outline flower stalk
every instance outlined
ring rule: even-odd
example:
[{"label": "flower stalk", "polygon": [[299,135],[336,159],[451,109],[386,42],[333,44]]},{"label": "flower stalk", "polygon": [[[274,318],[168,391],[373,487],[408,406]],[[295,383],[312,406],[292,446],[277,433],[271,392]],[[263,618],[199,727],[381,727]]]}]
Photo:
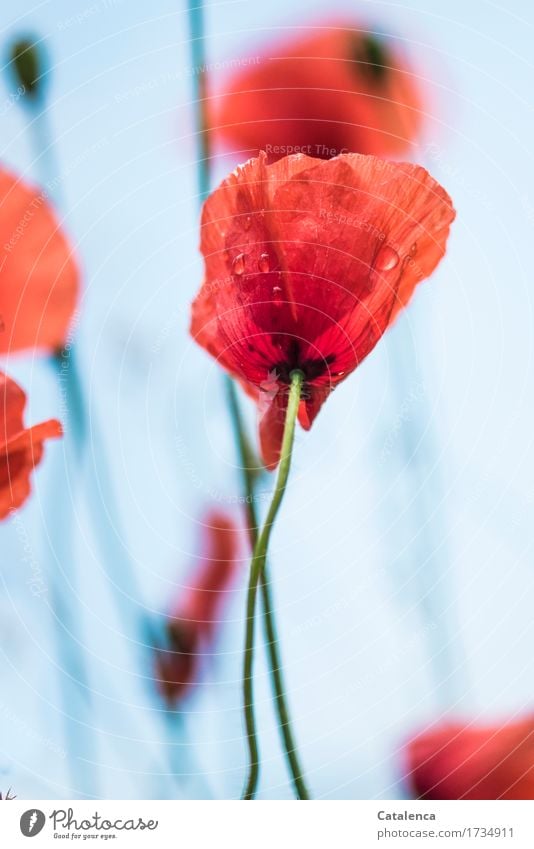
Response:
[{"label": "flower stalk", "polygon": [[[258,583],[264,579],[268,548],[273,527],[285,493],[291,464],[296,420],[301,397],[304,375],[300,370],[293,370],[290,376],[290,387],[278,474],[273,496],[265,522],[256,540],[251,564],[247,597],[247,607],[243,681],[244,710],[249,756],[249,769],[243,799],[250,800],[255,797],[259,776],[259,755],[254,708],[253,682],[254,642],[255,612]],[[299,767],[293,779],[300,799],[307,799],[308,795]],[[291,739],[291,745],[286,754],[296,760],[295,749]],[[281,729],[290,730],[286,710],[285,723],[281,720]],[[285,709],[285,700],[281,700]]]},{"label": "flower stalk", "polygon": [[[286,759],[296,794],[299,800],[306,800],[310,798],[303,778],[296,745],[293,734],[285,692],[280,652],[267,564],[265,563],[259,580],[263,606],[263,625],[277,713],[279,721],[278,725]],[[258,519],[254,501],[256,477],[258,466],[248,439],[237,396],[235,382],[227,376],[228,401],[239,454],[242,465],[242,474],[247,516],[247,527],[252,551],[254,551],[258,538]]]}]

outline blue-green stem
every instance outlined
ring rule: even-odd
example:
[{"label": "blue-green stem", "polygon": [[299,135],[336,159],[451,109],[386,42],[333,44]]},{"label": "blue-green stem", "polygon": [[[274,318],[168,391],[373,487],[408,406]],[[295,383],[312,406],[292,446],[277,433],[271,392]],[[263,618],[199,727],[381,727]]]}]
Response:
[{"label": "blue-green stem", "polygon": [[[68,478],[59,485],[55,479],[50,504],[52,509],[46,520],[53,564],[50,575],[50,607],[54,625],[60,671],[59,688],[65,736],[69,758],[72,792],[86,798],[98,797],[98,774],[91,761],[95,757],[96,737],[92,724],[92,696],[79,619],[74,606],[76,599],[76,570],[73,540],[74,522],[69,520],[74,494],[71,487],[77,484],[77,480],[71,483]],[[43,85],[40,96],[33,98],[24,93],[21,101],[27,111],[29,132],[34,149],[36,167],[46,194],[57,198],[60,181],[54,154],[53,140],[48,121],[46,89]],[[70,458],[77,453],[84,431],[83,408],[79,394],[69,392],[69,430],[72,434],[65,449],[65,457]],[[53,360],[61,376],[60,356]]]}]

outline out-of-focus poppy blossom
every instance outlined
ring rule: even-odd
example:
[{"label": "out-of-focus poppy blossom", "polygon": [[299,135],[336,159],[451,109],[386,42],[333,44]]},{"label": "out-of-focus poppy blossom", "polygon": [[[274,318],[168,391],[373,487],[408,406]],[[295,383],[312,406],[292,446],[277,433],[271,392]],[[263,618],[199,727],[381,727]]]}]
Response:
[{"label": "out-of-focus poppy blossom", "polygon": [[158,649],[156,662],[159,687],[166,700],[171,703],[178,702],[189,688],[199,677],[202,654],[213,642],[225,597],[230,590],[236,574],[239,545],[239,532],[233,521],[224,512],[218,511],[209,514],[204,521],[204,542],[205,550],[192,571],[188,587],[183,589],[169,617],[166,629],[168,649]]},{"label": "out-of-focus poppy blossom", "polygon": [[309,430],[328,393],[360,364],[410,298],[418,282],[430,274],[444,254],[449,228],[455,214],[448,194],[421,166],[391,162],[349,153],[327,161],[300,155],[288,156],[269,166],[263,154],[235,170],[207,200],[202,215],[201,249],[205,259],[205,281],[193,305],[191,335],[257,398],[260,412],[260,439],[264,463],[274,469],[279,459],[291,372],[299,368],[305,376],[299,415],[300,425]]},{"label": "out-of-focus poppy blossom", "polygon": [[213,133],[252,155],[264,149],[272,161],[286,154],[300,152],[328,159],[342,152],[356,152],[388,157],[404,154],[418,134],[421,124],[421,96],[416,80],[402,52],[392,40],[353,25],[340,23],[274,46],[237,72],[228,80],[225,90],[212,101],[210,123]]},{"label": "out-of-focus poppy blossom", "polygon": [[79,273],[71,248],[44,194],[27,185],[4,168],[0,167],[0,354],[32,348],[53,353],[64,345],[77,301],[79,286]]},{"label": "out-of-focus poppy blossom", "polygon": [[26,401],[26,395],[16,383],[0,371],[0,519],[6,518],[12,510],[19,508],[30,494],[30,476],[33,469],[41,461],[44,449],[43,444],[46,439],[60,437],[62,433],[61,424],[56,420],[49,420],[29,428],[24,428],[23,417]]},{"label": "out-of-focus poppy blossom", "polygon": [[436,800],[472,799],[477,800],[510,799],[534,799],[534,717],[530,716],[521,720],[498,726],[463,725],[454,723],[441,725],[426,731],[411,741],[406,748],[406,756],[409,781],[417,798]]}]

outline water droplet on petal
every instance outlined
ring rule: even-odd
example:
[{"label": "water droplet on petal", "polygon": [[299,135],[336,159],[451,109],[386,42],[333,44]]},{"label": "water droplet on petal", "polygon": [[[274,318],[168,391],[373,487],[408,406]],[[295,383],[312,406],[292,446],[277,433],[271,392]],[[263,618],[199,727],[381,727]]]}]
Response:
[{"label": "water droplet on petal", "polygon": [[245,230],[246,231],[250,230],[252,223],[252,217],[249,215],[247,215],[244,220],[243,225],[243,226]]},{"label": "water droplet on petal", "polygon": [[417,242],[415,242],[411,245],[410,252],[410,256],[412,256],[412,257],[416,254],[417,250]]},{"label": "water droplet on petal", "polygon": [[269,272],[270,268],[270,264],[269,255],[266,253],[262,253],[259,258],[258,265],[260,272],[264,273]]},{"label": "water droplet on petal", "polygon": [[399,257],[397,252],[389,245],[384,245],[380,250],[375,263],[377,269],[383,271],[388,271],[393,269],[399,264]]},{"label": "water droplet on petal", "polygon": [[278,286],[274,286],[272,290],[272,296],[275,303],[280,303],[282,299],[282,288]]},{"label": "water droplet on petal", "polygon": [[233,261],[232,266],[232,272],[240,277],[244,273],[245,267],[245,255],[242,253],[236,256]]}]

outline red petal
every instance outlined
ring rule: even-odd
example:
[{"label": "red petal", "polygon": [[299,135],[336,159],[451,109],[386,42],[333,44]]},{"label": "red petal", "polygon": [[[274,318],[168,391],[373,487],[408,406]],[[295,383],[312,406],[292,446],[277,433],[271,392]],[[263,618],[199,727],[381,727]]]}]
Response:
[{"label": "red petal", "polygon": [[79,272],[71,249],[43,192],[39,193],[4,169],[0,169],[0,243],[3,247],[0,263],[0,287],[2,328],[0,332],[0,353],[37,348],[53,352],[64,345],[76,305],[79,288]]},{"label": "red petal", "polygon": [[534,799],[534,721],[529,717],[523,720],[498,726],[465,726],[455,723],[435,727],[421,734],[409,743],[407,751],[410,780],[418,797],[429,799]]},{"label": "red petal", "polygon": [[[400,308],[407,303],[417,283],[430,273],[442,256],[454,211],[446,192],[419,165],[387,163],[372,157],[345,155],[326,162],[303,156],[289,156],[269,167],[263,156],[238,169],[211,195],[204,207],[201,248],[206,262],[206,280],[193,308],[193,330],[198,340],[234,374],[259,387],[273,369],[283,374],[285,366],[302,368],[309,383],[326,374],[331,384],[346,376],[367,355]],[[203,337],[198,331],[198,316],[211,331]]]},{"label": "red petal", "polygon": [[259,433],[260,447],[263,463],[268,470],[274,470],[279,463],[286,416],[288,396],[284,386],[272,396],[260,399],[259,414]]},{"label": "red petal", "polygon": [[0,519],[6,518],[12,510],[21,506],[30,494],[30,475],[34,467],[38,465],[43,455],[43,444],[46,439],[59,437],[62,433],[61,424],[56,420],[50,420],[28,428],[24,428],[23,419],[26,397],[21,388],[12,380],[0,371]]}]

